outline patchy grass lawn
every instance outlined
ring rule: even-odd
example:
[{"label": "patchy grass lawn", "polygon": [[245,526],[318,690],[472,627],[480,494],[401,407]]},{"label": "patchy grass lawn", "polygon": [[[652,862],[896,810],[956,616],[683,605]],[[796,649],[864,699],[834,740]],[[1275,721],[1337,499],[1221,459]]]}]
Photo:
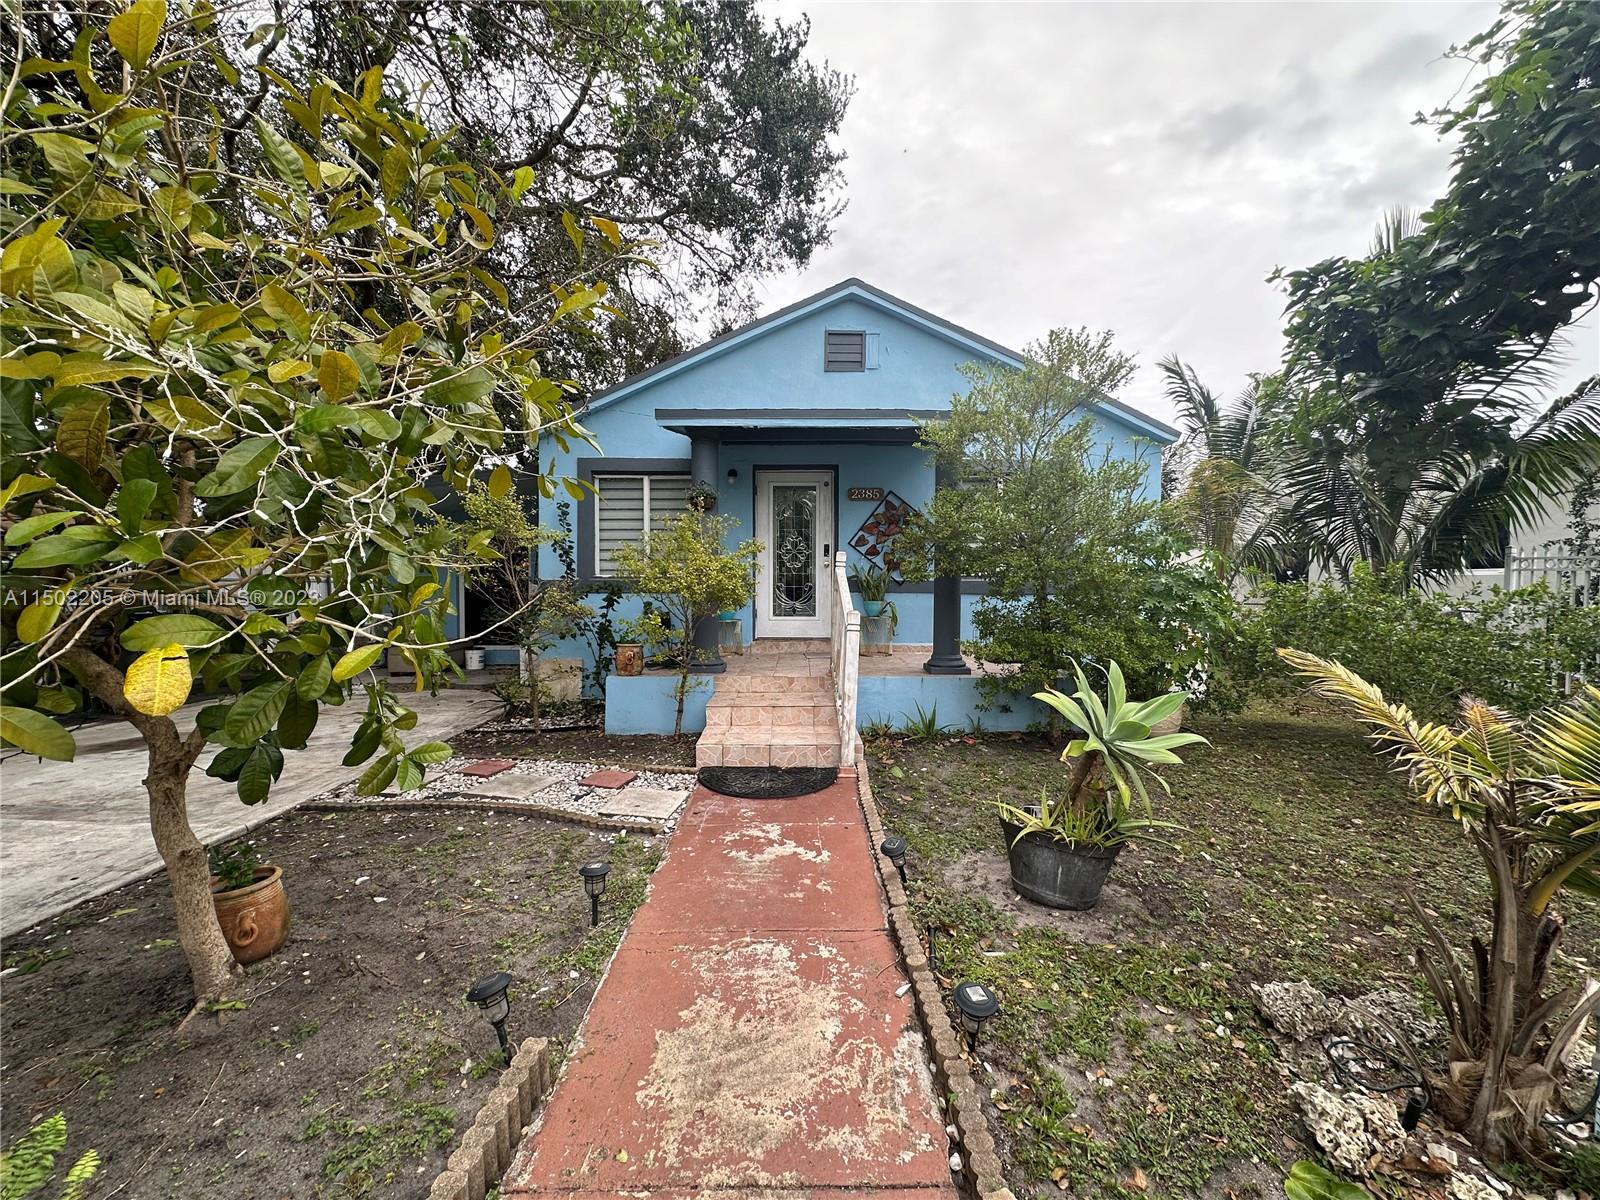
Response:
[{"label": "patchy grass lawn", "polygon": [[[510,1036],[570,1039],[662,852],[655,839],[604,835],[515,814],[407,812],[287,814],[250,835],[264,858],[282,865],[295,921],[280,953],[250,968],[242,1009],[175,1037],[190,994],[163,876],[84,904],[3,948],[5,965],[19,970],[4,980],[3,1135],[8,1144],[40,1116],[66,1111],[72,1154],[94,1146],[106,1161],[94,1194],[124,1197],[411,1197],[423,1194],[496,1080],[499,1056],[492,1029],[462,998],[474,979],[501,968],[513,974]],[[598,929],[592,930],[577,866],[599,856],[614,863]]]},{"label": "patchy grass lawn", "polygon": [[[1175,794],[1157,814],[1185,825],[1168,846],[1140,845],[1121,854],[1100,906],[1088,914],[1054,913],[1012,895],[992,799],[1035,801],[1041,789],[1061,787],[1062,767],[1037,738],[996,736],[931,742],[880,741],[868,748],[875,790],[887,823],[909,840],[912,906],[923,928],[932,927],[936,970],[947,983],[978,978],[1000,991],[1004,1009],[980,1047],[980,1082],[992,1089],[991,1115],[1015,1193],[1132,1197],[1278,1195],[1286,1168],[1307,1153],[1285,1089],[1290,1074],[1256,1015],[1248,984],[1294,978],[1352,997],[1385,986],[1422,992],[1408,956],[1421,934],[1402,899],[1409,885],[1449,928],[1469,927],[1482,909],[1482,869],[1451,822],[1412,803],[1352,724],[1305,700],[1227,720],[1197,718],[1190,726],[1214,741],[1167,774]],[[1600,910],[1570,907],[1566,951],[1591,960],[1600,944]]]}]

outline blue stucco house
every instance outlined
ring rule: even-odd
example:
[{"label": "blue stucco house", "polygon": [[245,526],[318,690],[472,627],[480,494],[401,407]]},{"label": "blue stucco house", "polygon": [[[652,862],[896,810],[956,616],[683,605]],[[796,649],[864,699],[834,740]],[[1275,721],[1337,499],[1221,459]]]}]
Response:
[{"label": "blue stucco house", "polygon": [[[838,551],[851,563],[868,563],[903,509],[926,505],[937,485],[931,457],[916,445],[918,423],[947,412],[951,396],[969,385],[958,366],[974,360],[1022,366],[1021,354],[856,279],[849,279],[640,373],[595,396],[579,417],[601,449],[576,443],[564,450],[547,440],[540,461],[587,485],[585,499],[572,505],[573,554],[585,588],[599,588],[614,575],[614,548],[684,507],[691,482],[708,482],[719,492],[717,510],[738,519],[737,537],[756,537],[764,546],[755,601],[740,614],[743,641],[760,647],[815,646],[836,634],[830,591]],[[981,580],[907,583],[895,593],[899,675],[873,676],[863,659],[859,720],[889,719],[918,700],[931,677],[958,679],[969,670],[958,649]],[[1109,448],[1148,464],[1148,488],[1159,491],[1159,447],[1176,438],[1173,429],[1108,397],[1093,414]],[[643,731],[661,726],[647,685],[627,681],[633,706],[608,686],[608,729]],[[539,567],[546,577],[561,575],[560,555],[547,548]],[[557,500],[541,500],[540,523],[557,528]],[[962,702],[951,693],[940,714],[960,721]],[[899,680],[881,700],[875,699],[876,678]],[[634,615],[639,603],[625,596],[618,616]],[[587,649],[570,645],[553,653],[581,656]]]}]

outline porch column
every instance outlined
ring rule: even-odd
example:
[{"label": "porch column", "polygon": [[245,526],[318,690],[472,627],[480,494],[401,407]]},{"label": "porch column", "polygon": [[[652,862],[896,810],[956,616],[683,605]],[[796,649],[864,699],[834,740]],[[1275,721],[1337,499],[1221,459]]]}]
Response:
[{"label": "porch column", "polygon": [[[719,614],[710,614],[699,618],[694,633],[694,645],[697,652],[693,670],[698,673],[723,673],[727,668],[720,654],[719,641]],[[719,482],[718,477],[720,443],[716,435],[711,433],[691,434],[691,483],[704,483],[717,490]]]},{"label": "porch column", "polygon": [[[923,670],[930,674],[953,675],[971,674],[971,670],[961,653],[959,643],[961,615],[960,578],[942,571],[933,581],[933,597],[932,656],[924,663]],[[953,486],[957,479],[952,469],[943,463],[936,465],[935,490]]]}]

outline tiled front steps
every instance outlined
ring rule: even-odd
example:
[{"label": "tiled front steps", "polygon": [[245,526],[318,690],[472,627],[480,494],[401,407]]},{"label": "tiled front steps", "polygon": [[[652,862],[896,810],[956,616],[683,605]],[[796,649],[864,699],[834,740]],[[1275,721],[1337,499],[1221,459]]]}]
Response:
[{"label": "tiled front steps", "polygon": [[827,675],[729,673],[716,678],[715,691],[706,709],[706,727],[696,746],[697,767],[834,767],[839,761],[837,722],[832,680]]}]

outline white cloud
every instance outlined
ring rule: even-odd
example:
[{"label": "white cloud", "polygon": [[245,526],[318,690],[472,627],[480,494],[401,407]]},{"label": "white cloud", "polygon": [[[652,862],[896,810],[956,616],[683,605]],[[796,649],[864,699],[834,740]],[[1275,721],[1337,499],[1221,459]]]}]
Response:
[{"label": "white cloud", "polygon": [[[1333,254],[1361,254],[1384,207],[1424,206],[1444,189],[1450,149],[1411,117],[1448,101],[1468,79],[1468,66],[1441,53],[1487,26],[1496,11],[1493,3],[1245,5],[1087,4],[1082,5],[777,3],[769,13],[812,18],[811,54],[856,77],[858,89],[843,130],[848,206],[833,239],[806,268],[766,282],[760,307],[766,312],[853,275],[1016,347],[1061,324],[1111,328],[1144,365],[1123,398],[1157,416],[1170,416],[1153,363],[1170,352],[1192,363],[1215,389],[1233,390],[1249,371],[1272,369],[1280,359],[1282,295],[1264,280],[1276,266],[1301,267]],[[1592,315],[1574,336],[1563,383],[1600,370],[1600,332]]]}]

